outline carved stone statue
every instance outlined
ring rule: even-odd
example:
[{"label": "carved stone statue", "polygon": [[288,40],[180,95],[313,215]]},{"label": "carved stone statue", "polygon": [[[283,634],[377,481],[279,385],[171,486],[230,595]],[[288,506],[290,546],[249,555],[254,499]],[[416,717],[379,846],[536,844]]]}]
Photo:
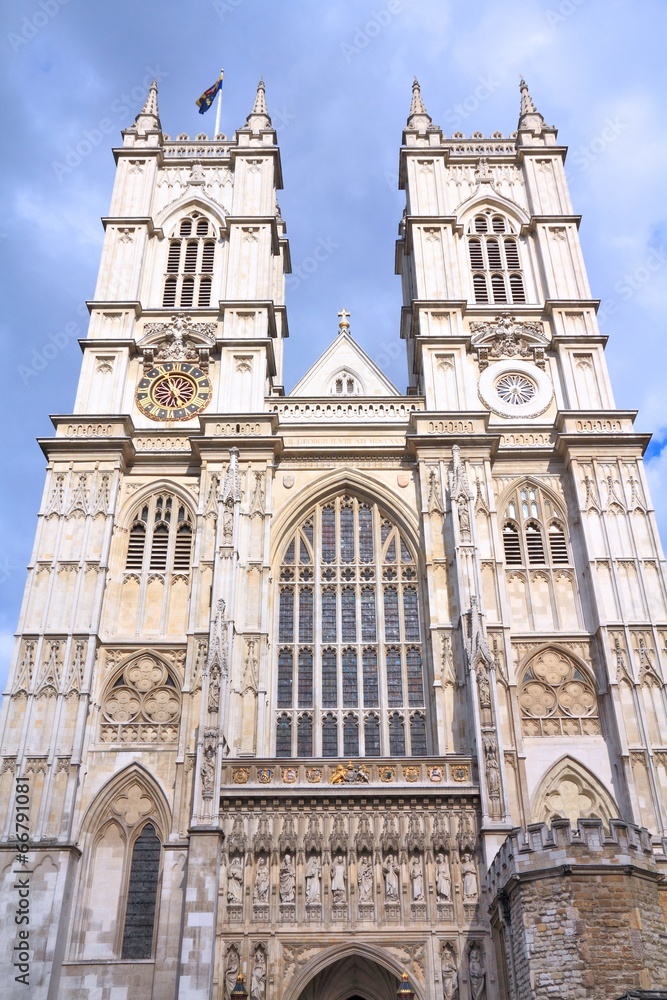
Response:
[{"label": "carved stone statue", "polygon": [[234,856],[230,861],[227,871],[227,903],[233,905],[240,905],[242,901],[243,877],[243,865],[240,857]]},{"label": "carved stone statue", "polygon": [[476,865],[470,853],[466,851],[462,857],[461,867],[463,882],[463,902],[476,903],[479,897],[479,887],[477,869]]},{"label": "carved stone statue", "polygon": [[267,859],[264,855],[260,855],[257,868],[253,893],[253,904],[258,905],[268,904],[269,899],[269,871]]},{"label": "carved stone statue", "polygon": [[296,876],[296,871],[289,852],[285,854],[280,870],[280,901],[284,904],[293,904],[295,900]]},{"label": "carved stone statue", "polygon": [[264,1000],[266,988],[266,957],[262,946],[258,946],[255,952],[251,983],[250,996],[252,1000]]},{"label": "carved stone statue", "polygon": [[436,895],[438,902],[447,902],[451,901],[451,874],[448,856],[441,852],[436,855]]},{"label": "carved stone statue", "polygon": [[358,886],[358,899],[359,903],[371,903],[373,900],[373,870],[371,861],[367,854],[362,854],[359,861],[357,878]]},{"label": "carved stone statue", "polygon": [[415,854],[410,867],[410,875],[412,890],[412,902],[421,902],[424,900],[423,881],[423,870],[421,860],[417,853]]},{"label": "carved stone statue", "polygon": [[305,874],[306,890],[306,903],[311,904],[320,903],[321,899],[321,862],[318,854],[311,854],[307,861]]},{"label": "carved stone statue", "polygon": [[342,853],[340,851],[335,857],[331,865],[331,885],[333,900],[336,903],[344,902],[346,898],[346,886],[347,874],[345,861]]},{"label": "carved stone statue", "polygon": [[458,996],[458,972],[454,952],[451,946],[448,944],[443,947],[441,968],[444,1000],[455,1000]]},{"label": "carved stone statue", "polygon": [[469,955],[469,968],[471,992],[473,1000],[482,1000],[486,995],[486,974],[483,956],[480,948],[477,944],[473,943],[470,948]]},{"label": "carved stone statue", "polygon": [[239,953],[233,944],[227,952],[227,957],[225,973],[225,988],[226,1000],[230,1000],[229,999],[236,983],[240,965]]},{"label": "carved stone statue", "polygon": [[385,879],[385,898],[386,902],[398,902],[399,898],[399,879],[398,881],[399,868],[393,855],[391,852],[387,857],[382,869]]}]

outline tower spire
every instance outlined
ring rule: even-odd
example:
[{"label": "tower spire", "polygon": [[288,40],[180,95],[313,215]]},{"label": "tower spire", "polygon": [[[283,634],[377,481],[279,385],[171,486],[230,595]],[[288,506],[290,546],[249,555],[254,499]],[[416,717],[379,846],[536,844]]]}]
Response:
[{"label": "tower spire", "polygon": [[428,127],[432,125],[432,120],[426,109],[421,94],[420,84],[415,76],[412,86],[412,95],[410,111],[407,121],[407,128],[423,131]]},{"label": "tower spire", "polygon": [[134,124],[139,132],[144,133],[150,130],[155,129],[161,130],[161,126],[158,107],[158,89],[157,82],[154,78],[150,86],[148,94],[142,109],[137,116]]},{"label": "tower spire", "polygon": [[520,112],[518,128],[531,130],[535,132],[540,132],[544,125],[544,120],[542,115],[538,112],[530,93],[525,79],[521,75],[520,80],[520,91],[521,97]]},{"label": "tower spire", "polygon": [[258,131],[272,127],[272,123],[267,109],[265,91],[265,85],[263,79],[259,80],[254,104],[251,112],[246,121],[246,126],[250,128],[254,131]]}]

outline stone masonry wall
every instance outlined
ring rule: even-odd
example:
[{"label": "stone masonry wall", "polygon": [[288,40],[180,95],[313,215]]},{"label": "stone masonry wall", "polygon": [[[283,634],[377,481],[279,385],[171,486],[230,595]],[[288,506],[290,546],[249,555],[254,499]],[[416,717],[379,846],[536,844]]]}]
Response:
[{"label": "stone masonry wall", "polygon": [[511,1000],[555,1000],[609,1000],[631,989],[659,989],[667,986],[667,929],[659,898],[660,876],[647,832],[619,821],[611,821],[611,835],[607,834],[600,820],[580,820],[575,831],[568,820],[554,820],[550,829],[542,823],[529,826],[526,835],[513,830],[493,862],[488,875],[494,925],[498,930],[504,924],[507,991]]}]

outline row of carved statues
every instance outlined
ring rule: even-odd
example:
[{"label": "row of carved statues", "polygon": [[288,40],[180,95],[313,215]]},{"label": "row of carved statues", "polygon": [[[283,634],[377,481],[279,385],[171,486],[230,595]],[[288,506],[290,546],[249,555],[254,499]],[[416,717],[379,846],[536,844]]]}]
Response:
[{"label": "row of carved statues", "polygon": [[[322,877],[328,877],[334,903],[344,903],[348,896],[349,864],[347,856],[341,849],[333,853],[330,860],[324,860],[321,853],[313,851],[308,854],[302,869],[306,905],[322,904]],[[399,903],[401,868],[397,852],[387,851],[378,858],[385,903]],[[298,871],[293,852],[288,850],[279,857],[278,893],[281,905],[292,905],[296,904]],[[376,867],[369,852],[363,851],[358,858],[356,868],[357,897],[359,904],[372,903],[376,874]],[[242,905],[246,866],[241,855],[231,855],[226,868],[226,897],[229,905]],[[441,851],[435,855],[433,873],[436,898],[439,903],[452,902],[452,874],[449,854]],[[257,858],[252,889],[252,897],[254,906],[263,906],[269,903],[271,881],[269,859],[266,853],[261,852]],[[479,880],[476,862],[470,852],[464,852],[460,860],[463,902],[469,904],[477,904],[479,897]],[[410,898],[413,903],[425,902],[425,875],[424,858],[421,852],[415,850],[408,859],[407,872],[410,883]]]},{"label": "row of carved statues", "polygon": [[[486,969],[483,948],[480,942],[472,941],[467,949],[467,968],[472,1000],[486,1000]],[[454,946],[448,941],[442,946],[441,957],[441,976],[443,1000],[459,1000],[459,962]],[[249,988],[250,1000],[265,1000],[266,991],[267,957],[265,947],[260,943],[254,947]],[[241,962],[238,947],[232,943],[227,949],[224,975],[226,1000],[230,999],[241,968]]]}]

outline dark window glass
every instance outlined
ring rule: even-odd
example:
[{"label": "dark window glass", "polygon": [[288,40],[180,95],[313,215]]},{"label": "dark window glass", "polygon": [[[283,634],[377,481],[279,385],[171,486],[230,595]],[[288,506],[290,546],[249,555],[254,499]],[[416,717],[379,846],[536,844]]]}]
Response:
[{"label": "dark window glass", "polygon": [[333,507],[325,507],[322,511],[322,558],[325,563],[331,563],[335,561],[335,511]]},{"label": "dark window glass", "polygon": [[340,529],[341,561],[344,563],[350,563],[354,561],[354,513],[352,507],[344,506],[340,511]]},{"label": "dark window glass", "polygon": [[121,959],[138,960],[151,958],[153,949],[153,939],[161,845],[153,825],[149,822],[142,830],[133,847],[128,891]]},{"label": "dark window glass", "polygon": [[420,713],[415,713],[412,717],[410,724],[411,742],[411,752],[412,756],[423,756],[427,755],[426,734],[425,717]]},{"label": "dark window glass", "polygon": [[311,650],[300,650],[298,660],[298,706],[306,708],[313,706],[313,655]]},{"label": "dark window glass", "polygon": [[356,598],[355,591],[351,588],[343,588],[341,595],[342,640],[345,642],[356,641]]},{"label": "dark window glass", "polygon": [[297,757],[309,757],[313,755],[313,732],[312,719],[308,716],[301,716],[298,721],[297,730]]},{"label": "dark window glass", "polygon": [[376,621],[375,592],[374,588],[368,587],[362,589],[361,594],[361,619],[362,641],[367,642],[374,642],[376,639]]},{"label": "dark window glass", "polygon": [[405,637],[407,641],[419,641],[420,637],[419,616],[418,609],[417,592],[415,588],[411,587],[406,587],[403,592],[404,612],[404,621]]},{"label": "dark window glass", "polygon": [[278,664],[278,707],[283,708],[292,707],[293,667],[293,658],[291,650],[287,649],[281,649],[279,653]]},{"label": "dark window glass", "polygon": [[359,525],[359,557],[361,562],[366,563],[373,561],[373,535],[372,512],[370,508],[364,505],[360,505],[358,513]]},{"label": "dark window glass", "polygon": [[375,649],[368,648],[363,651],[362,659],[363,667],[363,694],[365,707],[378,707],[379,703],[378,677],[377,662],[377,653]]},{"label": "dark window glass", "polygon": [[424,705],[423,679],[420,649],[414,647],[407,650],[406,655],[408,694],[408,703],[410,707],[420,707]]},{"label": "dark window glass", "polygon": [[326,642],[334,642],[337,640],[336,617],[336,594],[334,588],[327,588],[322,591],[322,639]]},{"label": "dark window glass", "polygon": [[322,726],[322,757],[334,757],[338,756],[338,729],[336,717],[328,715],[323,719]]},{"label": "dark window glass", "polygon": [[364,724],[365,752],[365,756],[380,756],[380,731],[379,720],[376,715],[366,717]]},{"label": "dark window glass", "polygon": [[396,587],[384,587],[384,594],[385,635],[386,641],[398,641],[400,638],[400,627],[398,605],[398,595]]},{"label": "dark window glass", "polygon": [[299,642],[313,642],[313,592],[311,588],[301,588],[299,592]]},{"label": "dark window glass", "polygon": [[396,712],[390,717],[389,726],[390,756],[405,756],[405,736],[403,720]]},{"label": "dark window glass", "polygon": [[276,726],[276,757],[290,757],[292,752],[291,747],[291,720],[288,715],[283,715],[278,718]]},{"label": "dark window glass", "polygon": [[343,754],[347,757],[357,757],[359,754],[359,726],[357,716],[349,715],[345,717],[343,725]]},{"label": "dark window glass", "polygon": [[355,649],[348,648],[343,651],[342,658],[343,707],[356,707],[358,703],[357,660],[357,654]]},{"label": "dark window glass", "polygon": [[386,650],[387,690],[388,702],[389,706],[401,706],[403,701],[402,676],[400,650],[393,648]]},{"label": "dark window glass", "polygon": [[294,641],[294,593],[292,588],[282,588],[280,594],[279,619],[279,642],[290,642]]},{"label": "dark window glass", "polygon": [[335,707],[337,704],[337,662],[336,651],[332,649],[325,649],[322,654],[322,701],[323,707]]}]

